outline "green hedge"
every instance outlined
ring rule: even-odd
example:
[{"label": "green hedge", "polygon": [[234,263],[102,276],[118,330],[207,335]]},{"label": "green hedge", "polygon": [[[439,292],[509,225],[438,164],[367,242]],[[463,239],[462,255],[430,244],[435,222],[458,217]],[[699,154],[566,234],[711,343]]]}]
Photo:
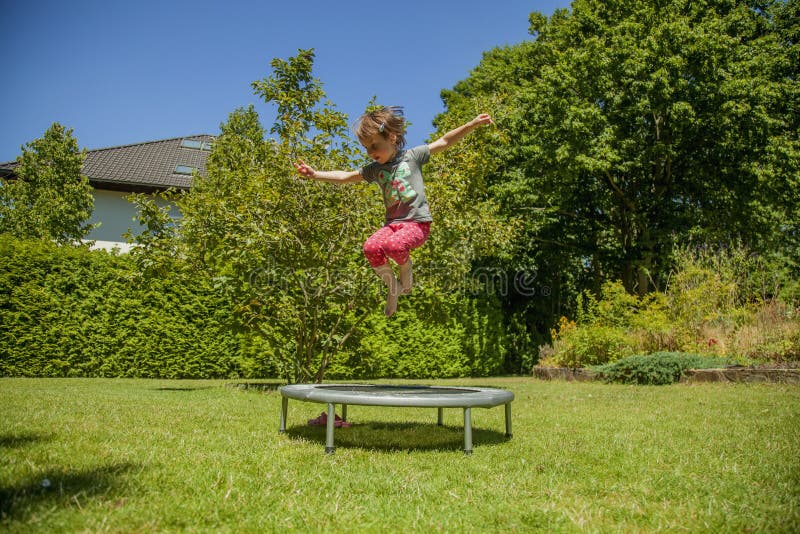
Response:
[{"label": "green hedge", "polygon": [[497,375],[503,372],[503,364],[507,353],[506,338],[502,315],[498,302],[485,297],[475,298],[459,294],[453,294],[444,299],[416,287],[414,295],[402,298],[398,310],[388,321],[380,310],[367,318],[352,349],[336,358],[328,372],[328,377],[341,379],[402,378],[414,379]]},{"label": "green hedge", "polygon": [[666,352],[661,352],[648,355],[633,355],[612,363],[600,366],[594,367],[603,379],[609,382],[620,382],[629,384],[662,385],[671,384],[679,381],[686,370],[722,367],[733,363],[725,358],[714,358],[695,354]]},{"label": "green hedge", "polygon": [[[211,280],[182,268],[176,260],[174,270],[161,275],[143,274],[132,257],[77,247],[61,247],[43,241],[22,241],[0,234],[0,376],[57,377],[230,378],[281,378],[287,361],[287,346],[272,346],[253,332],[240,328],[227,301],[214,289]],[[425,378],[491,375],[501,373],[506,351],[502,314],[496,301],[453,294],[443,299],[419,288],[414,296],[404,297],[397,315],[388,321],[379,309],[365,321],[347,350],[336,356],[326,377],[332,379]]]},{"label": "green hedge", "polygon": [[238,375],[237,344],[228,306],[206,281],[177,274],[167,280],[141,276],[131,258],[78,247],[60,247],[42,241],[20,241],[0,235],[0,376],[56,377],[70,376],[107,377],[217,378]]}]

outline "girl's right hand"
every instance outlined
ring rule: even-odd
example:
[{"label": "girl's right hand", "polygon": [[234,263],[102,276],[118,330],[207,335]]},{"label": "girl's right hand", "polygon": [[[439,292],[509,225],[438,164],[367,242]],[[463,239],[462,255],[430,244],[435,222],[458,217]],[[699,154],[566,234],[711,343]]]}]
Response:
[{"label": "girl's right hand", "polygon": [[305,177],[310,178],[314,178],[316,171],[311,167],[301,160],[294,164],[294,165],[299,174]]},{"label": "girl's right hand", "polygon": [[494,124],[494,122],[490,115],[486,113],[482,113],[477,116],[473,121],[480,125],[483,125]]}]

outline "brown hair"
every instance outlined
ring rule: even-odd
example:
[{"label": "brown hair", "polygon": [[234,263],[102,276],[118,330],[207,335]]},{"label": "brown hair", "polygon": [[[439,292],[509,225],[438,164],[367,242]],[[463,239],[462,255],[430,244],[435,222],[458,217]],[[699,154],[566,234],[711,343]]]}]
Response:
[{"label": "brown hair", "polygon": [[395,134],[396,138],[395,145],[399,148],[405,147],[405,129],[406,125],[403,113],[403,108],[398,106],[391,106],[389,107],[383,107],[366,113],[359,118],[354,127],[355,132],[359,140],[365,140],[370,138],[376,134],[380,134],[387,140],[390,134]]}]

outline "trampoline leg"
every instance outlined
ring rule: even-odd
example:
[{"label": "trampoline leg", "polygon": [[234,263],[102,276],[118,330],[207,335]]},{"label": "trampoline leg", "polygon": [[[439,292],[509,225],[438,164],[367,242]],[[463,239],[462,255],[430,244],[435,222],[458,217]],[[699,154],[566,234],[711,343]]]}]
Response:
[{"label": "trampoline leg", "polygon": [[439,407],[437,410],[437,425],[439,426],[443,426],[443,408]]},{"label": "trampoline leg", "polygon": [[467,407],[468,408],[464,408],[464,426],[465,446],[464,451],[465,455],[472,455],[472,433],[471,412],[471,408]]},{"label": "trampoline leg", "polygon": [[512,431],[511,410],[511,403],[507,403],[505,406],[506,435],[506,437],[513,437]]},{"label": "trampoline leg", "polygon": [[328,413],[326,429],[326,445],[325,450],[326,454],[333,454],[335,449],[334,444],[334,436],[335,414],[335,404],[329,402],[328,407]]},{"label": "trampoline leg", "polygon": [[280,418],[280,422],[279,433],[285,433],[286,429],[286,424],[288,404],[288,397],[282,397],[282,401]]},{"label": "trampoline leg", "polygon": [[347,406],[346,404],[342,404],[342,416],[341,416],[343,421],[347,421]]}]

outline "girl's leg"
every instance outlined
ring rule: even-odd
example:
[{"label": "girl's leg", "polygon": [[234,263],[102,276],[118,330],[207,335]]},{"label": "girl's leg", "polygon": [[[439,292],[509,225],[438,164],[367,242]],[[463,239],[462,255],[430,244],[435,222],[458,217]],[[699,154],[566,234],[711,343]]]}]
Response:
[{"label": "girl's leg", "polygon": [[390,227],[385,226],[374,233],[365,243],[363,249],[366,257],[375,272],[388,288],[387,300],[384,311],[386,316],[390,317],[395,313],[397,306],[397,302],[400,290],[399,284],[389,263],[384,248],[388,240],[392,237],[393,231]]},{"label": "girl's leg", "polygon": [[391,235],[385,232],[382,248],[385,255],[393,260],[399,265],[407,263],[411,250],[418,248],[424,244],[428,237],[430,232],[430,223],[421,223],[410,222],[394,224],[388,226],[392,231]]},{"label": "girl's leg", "polygon": [[400,292],[400,288],[399,283],[389,263],[388,262],[381,266],[373,268],[375,272],[388,288],[387,300],[384,310],[386,317],[391,317],[395,312],[397,308],[398,299]]},{"label": "girl's leg", "polygon": [[385,250],[386,244],[392,237],[394,233],[392,229],[388,226],[384,226],[372,234],[366,241],[363,246],[363,250],[366,257],[371,266],[375,268],[387,263],[388,259]]},{"label": "girl's leg", "polygon": [[400,277],[401,289],[401,294],[407,294],[411,292],[411,288],[413,284],[412,263],[410,257],[410,251],[423,245],[429,236],[430,230],[430,223],[417,223],[411,222],[392,225],[394,232],[391,238],[387,240],[383,248],[385,254],[392,259],[398,264]]},{"label": "girl's leg", "polygon": [[[388,288],[387,302],[385,308],[386,317],[392,316],[396,310],[399,293],[409,294],[413,283],[412,266],[410,259],[410,250],[420,247],[428,238],[430,231],[430,223],[417,223],[411,222],[388,225],[378,230],[368,238],[363,247],[366,258],[377,274]],[[399,283],[388,261],[389,257],[398,264],[401,278]]]}]

